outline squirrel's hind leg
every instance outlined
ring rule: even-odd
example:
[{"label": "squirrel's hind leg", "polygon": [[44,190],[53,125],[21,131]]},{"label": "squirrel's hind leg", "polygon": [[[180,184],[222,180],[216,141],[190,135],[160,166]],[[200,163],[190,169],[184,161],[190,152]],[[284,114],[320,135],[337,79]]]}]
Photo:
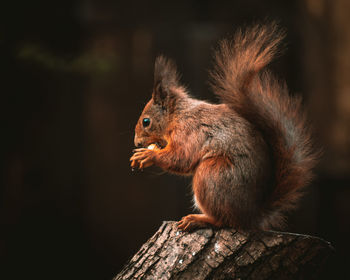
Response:
[{"label": "squirrel's hind leg", "polygon": [[185,230],[186,231],[190,231],[199,228],[204,228],[210,226],[219,227],[222,225],[221,224],[205,214],[191,214],[182,218],[177,224],[179,229]]}]

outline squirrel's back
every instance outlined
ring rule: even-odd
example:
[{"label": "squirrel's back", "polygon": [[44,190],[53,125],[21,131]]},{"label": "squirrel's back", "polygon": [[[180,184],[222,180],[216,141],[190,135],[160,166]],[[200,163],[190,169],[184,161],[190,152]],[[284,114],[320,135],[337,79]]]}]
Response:
[{"label": "squirrel's back", "polygon": [[283,222],[285,212],[294,208],[305,187],[312,177],[312,169],[315,165],[317,154],[312,148],[311,135],[306,123],[305,115],[301,108],[301,102],[300,98],[291,97],[285,84],[278,81],[265,67],[274,57],[283,38],[284,34],[275,23],[265,25],[259,25],[237,32],[232,40],[223,40],[215,57],[216,63],[212,76],[212,87],[222,102],[228,105],[238,114],[249,122],[262,135],[272,154],[272,164],[273,168],[271,192],[264,203],[260,228],[279,227]]}]

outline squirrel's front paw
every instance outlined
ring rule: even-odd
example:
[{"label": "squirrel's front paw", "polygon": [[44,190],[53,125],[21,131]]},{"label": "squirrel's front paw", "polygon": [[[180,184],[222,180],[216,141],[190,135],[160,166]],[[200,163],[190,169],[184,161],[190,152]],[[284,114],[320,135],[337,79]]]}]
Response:
[{"label": "squirrel's front paw", "polygon": [[145,148],[134,149],[134,153],[130,159],[131,163],[131,167],[134,168],[139,167],[137,168],[142,169],[153,165],[154,164],[155,152],[156,151]]}]

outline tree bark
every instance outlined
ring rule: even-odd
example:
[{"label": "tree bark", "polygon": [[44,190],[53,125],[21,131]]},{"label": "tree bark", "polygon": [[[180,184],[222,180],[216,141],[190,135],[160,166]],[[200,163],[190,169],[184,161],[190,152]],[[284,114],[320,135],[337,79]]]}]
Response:
[{"label": "tree bark", "polygon": [[241,233],[231,229],[201,229],[190,233],[179,231],[175,222],[164,222],[160,228],[141,248],[113,280],[136,279],[189,279],[193,280],[204,279],[318,279],[323,267],[327,264],[334,254],[334,250],[329,243],[319,238],[305,235],[271,231],[250,233]]}]

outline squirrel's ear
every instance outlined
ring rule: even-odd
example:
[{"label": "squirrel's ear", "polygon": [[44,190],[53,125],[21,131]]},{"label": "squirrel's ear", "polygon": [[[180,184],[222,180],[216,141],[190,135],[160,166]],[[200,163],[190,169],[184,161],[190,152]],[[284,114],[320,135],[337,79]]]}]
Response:
[{"label": "squirrel's ear", "polygon": [[161,83],[160,81],[158,84],[154,85],[154,89],[153,92],[152,97],[156,105],[157,104],[164,106],[168,98],[167,98],[169,94],[168,93],[168,89],[164,88]]},{"label": "squirrel's ear", "polygon": [[179,79],[174,61],[168,59],[163,56],[158,56],[155,61],[154,84],[154,88],[152,97],[155,103],[165,105],[166,101],[170,99],[172,92],[171,87],[179,87]]}]

